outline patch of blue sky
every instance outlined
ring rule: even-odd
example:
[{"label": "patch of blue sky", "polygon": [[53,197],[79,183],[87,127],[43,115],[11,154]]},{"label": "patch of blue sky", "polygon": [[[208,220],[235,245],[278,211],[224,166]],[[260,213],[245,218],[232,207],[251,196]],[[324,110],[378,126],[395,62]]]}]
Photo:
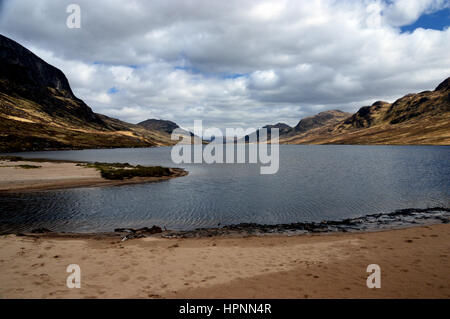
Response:
[{"label": "patch of blue sky", "polygon": [[242,77],[247,77],[250,75],[247,73],[208,73],[202,72],[199,70],[190,66],[185,66],[179,65],[174,67],[175,70],[181,70],[194,74],[200,74],[204,77],[207,78],[211,78],[216,77],[214,78],[229,79],[234,79]]},{"label": "patch of blue sky", "polygon": [[232,73],[230,74],[224,74],[220,77],[227,79],[234,79],[242,77],[247,77],[250,75],[247,73]]},{"label": "patch of blue sky", "polygon": [[109,94],[115,94],[119,92],[119,89],[115,88],[117,87],[112,87],[106,92]]},{"label": "patch of blue sky", "polygon": [[450,8],[446,8],[429,14],[425,14],[419,17],[420,18],[411,24],[400,28],[402,33],[407,32],[412,32],[418,28],[438,30],[442,31],[443,30],[450,26]]},{"label": "patch of blue sky", "polygon": [[126,65],[116,64],[106,63],[98,61],[95,61],[91,64],[96,65],[113,66],[122,66],[134,69],[138,69],[140,67],[137,65]]},{"label": "patch of blue sky", "polygon": [[194,67],[190,66],[179,65],[172,67],[176,70],[182,70],[188,72],[192,74],[197,74],[206,75],[198,69]]},{"label": "patch of blue sky", "polygon": [[190,67],[182,66],[175,66],[174,69],[177,70],[184,70],[189,71],[190,69]]}]

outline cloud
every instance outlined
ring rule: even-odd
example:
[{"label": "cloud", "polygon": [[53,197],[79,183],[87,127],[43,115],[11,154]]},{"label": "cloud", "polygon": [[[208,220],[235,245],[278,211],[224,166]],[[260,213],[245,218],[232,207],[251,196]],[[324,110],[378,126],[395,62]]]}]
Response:
[{"label": "cloud", "polygon": [[66,7],[71,1],[42,0],[38,2],[29,0],[17,0],[4,3],[0,16],[0,28],[3,33],[29,48],[45,60],[63,70],[77,95],[88,103],[95,111],[135,123],[153,117],[171,120],[186,128],[192,127],[194,119],[204,119],[204,126],[213,125],[221,128],[234,126],[255,127],[282,121],[294,126],[300,118],[328,109],[340,108],[345,111],[353,111],[375,100],[392,100],[407,93],[431,89],[450,74],[450,29],[438,30],[417,29],[410,33],[401,33],[400,26],[414,22],[421,15],[439,10],[449,5],[449,1],[432,0],[384,1],[379,0],[305,1],[207,1],[128,1],[124,3],[117,0],[77,1],[81,8],[82,29],[67,29],[66,24]]},{"label": "cloud", "polygon": [[272,88],[276,87],[279,81],[279,78],[277,74],[272,70],[265,70],[263,71],[256,71],[251,74],[250,79],[250,86],[255,88],[256,89]]}]

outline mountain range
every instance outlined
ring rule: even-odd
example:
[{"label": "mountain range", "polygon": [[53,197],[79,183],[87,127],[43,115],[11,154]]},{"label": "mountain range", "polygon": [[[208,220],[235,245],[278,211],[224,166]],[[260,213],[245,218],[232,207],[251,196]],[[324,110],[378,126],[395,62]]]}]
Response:
[{"label": "mountain range", "polygon": [[[145,147],[171,145],[176,143],[169,138],[172,131],[179,127],[176,123],[164,120],[151,119],[133,124],[96,113],[80,99],[75,96],[64,73],[46,62],[18,43],[0,34],[0,152],[28,151],[54,149],[110,148],[121,147]],[[379,101],[369,106],[362,107],[354,115],[337,110],[325,111],[314,116],[303,118],[294,128],[281,122],[264,128],[280,128],[280,143],[293,144],[427,144],[450,145],[450,77],[433,90],[404,96],[393,103]]]},{"label": "mountain range", "polygon": [[[291,144],[385,144],[406,145],[410,144],[419,145],[450,145],[450,78],[447,78],[432,91],[426,91],[414,94],[408,94],[392,103],[378,101],[369,106],[362,107],[354,114],[347,117],[348,114],[338,111],[329,111],[321,113],[311,118],[309,122],[317,123],[316,119],[319,115],[322,119],[324,113],[330,116],[329,124],[323,121],[323,125],[309,125],[303,130],[280,135],[280,143]],[[297,126],[301,125],[302,119]]]}]

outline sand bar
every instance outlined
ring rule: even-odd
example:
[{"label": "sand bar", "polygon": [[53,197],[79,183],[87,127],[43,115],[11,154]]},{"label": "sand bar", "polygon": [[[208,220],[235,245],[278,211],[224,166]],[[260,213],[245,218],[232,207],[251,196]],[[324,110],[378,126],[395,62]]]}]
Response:
[{"label": "sand bar", "polygon": [[[140,183],[154,182],[167,180],[173,178],[187,175],[187,172],[181,169],[171,168],[173,175],[169,176],[155,177],[136,177],[124,180],[107,180],[101,177],[100,172],[94,168],[89,168],[78,165],[79,163],[51,161],[47,162],[19,161],[2,161],[0,163],[0,193],[34,191],[81,187],[107,186],[111,186]],[[21,165],[26,165],[39,166],[39,168],[22,168]]]}]

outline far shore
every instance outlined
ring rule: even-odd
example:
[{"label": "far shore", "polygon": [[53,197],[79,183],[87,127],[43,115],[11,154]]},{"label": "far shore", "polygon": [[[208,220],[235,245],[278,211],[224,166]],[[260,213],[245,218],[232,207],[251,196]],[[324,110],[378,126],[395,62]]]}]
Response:
[{"label": "far shore", "polygon": [[167,176],[147,177],[136,177],[120,180],[110,180],[103,178],[97,169],[90,167],[84,167],[82,162],[78,162],[50,160],[23,159],[12,161],[2,159],[0,162],[0,193],[17,192],[24,192],[50,190],[84,187],[115,186],[133,184],[156,182],[163,181],[182,176],[186,176],[188,172],[179,168],[170,168],[171,175]]},{"label": "far shore", "polygon": [[[290,236],[243,236],[237,237],[163,238],[158,235],[123,241],[119,235],[32,234],[24,236],[10,235],[0,236],[0,298],[445,298],[450,298],[450,279],[448,270],[450,266],[450,224],[433,225],[372,232],[317,234]],[[69,264],[78,264],[81,270],[81,289],[69,289],[66,285],[67,274],[66,269]],[[381,288],[368,289],[366,282],[368,275],[367,266],[371,264],[378,264],[381,270]]]}]

